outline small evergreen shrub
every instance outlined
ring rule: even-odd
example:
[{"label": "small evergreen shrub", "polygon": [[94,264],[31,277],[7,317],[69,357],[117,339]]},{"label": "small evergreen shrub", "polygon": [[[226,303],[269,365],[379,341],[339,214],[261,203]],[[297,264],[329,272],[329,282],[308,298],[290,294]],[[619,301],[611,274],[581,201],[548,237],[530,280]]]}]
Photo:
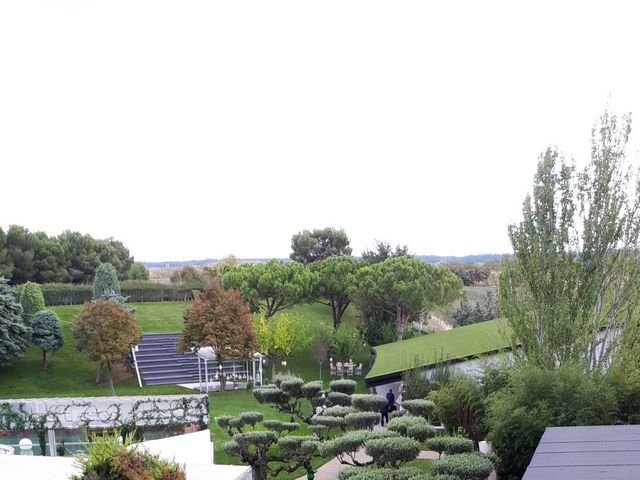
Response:
[{"label": "small evergreen shrub", "polygon": [[380,419],[380,414],[373,412],[357,412],[347,414],[344,418],[345,424],[349,427],[360,430],[364,429],[368,430],[372,429],[374,425],[378,423]]},{"label": "small evergreen shrub", "polygon": [[397,432],[401,435],[412,438],[420,442],[424,442],[428,438],[435,436],[436,431],[424,418],[411,415],[405,415],[403,416],[394,418],[390,420],[387,426],[389,430]]},{"label": "small evergreen shrub", "polygon": [[327,399],[330,405],[339,406],[351,406],[352,402],[351,396],[340,392],[329,392],[327,395]]},{"label": "small evergreen shrub", "polygon": [[402,464],[414,460],[418,455],[420,451],[420,443],[413,438],[401,437],[381,438],[376,438],[365,441],[365,453],[373,458],[374,463],[380,467],[398,468]]},{"label": "small evergreen shrub", "polygon": [[352,395],[355,393],[357,386],[357,382],[353,380],[343,379],[339,379],[337,380],[332,380],[329,385],[330,391],[335,392],[342,393],[348,395]]},{"label": "small evergreen shrub", "polygon": [[435,451],[440,454],[445,453],[448,455],[473,452],[474,445],[472,440],[463,437],[447,436],[439,436],[426,440],[426,445],[429,450]]},{"label": "small evergreen shrub", "polygon": [[31,282],[27,282],[22,288],[20,296],[20,301],[22,308],[22,319],[27,325],[31,325],[31,322],[34,315],[45,309],[45,301],[41,290],[38,284]]},{"label": "small evergreen shrub", "polygon": [[340,417],[334,416],[314,415],[311,419],[311,423],[314,425],[325,425],[330,429],[336,427],[342,427],[345,423],[344,418]]},{"label": "small evergreen shrub", "polygon": [[323,390],[323,383],[320,381],[311,381],[313,382],[308,382],[302,385],[301,390],[302,396],[310,399],[322,394]]},{"label": "small evergreen shrub", "polygon": [[322,413],[322,415],[327,416],[345,417],[346,415],[351,414],[355,412],[355,408],[348,406],[335,406],[325,409]]},{"label": "small evergreen shrub", "polygon": [[415,399],[413,400],[407,400],[402,403],[402,406],[413,415],[422,417],[428,420],[430,420],[432,416],[434,407],[434,402],[430,400],[422,399]]},{"label": "small evergreen shrub", "polygon": [[363,411],[379,412],[388,402],[385,398],[377,395],[369,394],[354,394],[351,398],[351,404],[357,409]]},{"label": "small evergreen shrub", "polygon": [[443,474],[456,476],[463,480],[485,480],[493,470],[493,464],[486,458],[480,455],[476,455],[471,453],[462,453],[464,454],[449,455],[440,460],[434,462],[432,470],[433,474],[439,475]]},{"label": "small evergreen shrub", "polygon": [[300,426],[297,422],[285,422],[278,420],[272,420],[266,420],[262,422],[263,426],[268,430],[275,432],[279,434],[283,432],[291,432],[299,430]]},{"label": "small evergreen shrub", "polygon": [[254,428],[258,422],[262,421],[264,417],[261,412],[253,411],[248,411],[240,414],[240,418],[245,424],[249,425]]},{"label": "small evergreen shrub", "polygon": [[432,480],[432,477],[413,467],[401,468],[399,469],[363,467],[346,469],[338,473],[338,480]]}]

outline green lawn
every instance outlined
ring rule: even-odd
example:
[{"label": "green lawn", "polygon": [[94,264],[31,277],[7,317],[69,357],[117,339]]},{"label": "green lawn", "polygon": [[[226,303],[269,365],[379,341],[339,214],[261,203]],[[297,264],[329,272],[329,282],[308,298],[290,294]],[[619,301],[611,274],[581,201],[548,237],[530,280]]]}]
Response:
[{"label": "green lawn", "polygon": [[457,360],[481,355],[510,347],[511,343],[508,335],[506,322],[498,319],[433,334],[416,337],[407,340],[377,346],[375,363],[366,378],[371,379],[397,373],[418,366],[428,366],[444,360]]},{"label": "green lawn", "polygon": [[[41,351],[32,346],[22,358],[9,367],[0,367],[0,398],[60,397],[71,396],[105,396],[110,394],[107,385],[95,386],[96,363],[90,361],[84,354],[74,351],[71,326],[74,318],[82,308],[82,305],[50,307],[61,318],[66,345],[54,355],[48,371],[43,373],[41,366]],[[222,443],[228,440],[227,434],[215,425],[215,417],[222,415],[236,415],[243,411],[253,410],[263,412],[265,419],[275,418],[288,421],[290,417],[279,413],[273,408],[259,404],[247,390],[210,394],[210,407],[211,429],[214,435],[216,463],[242,464],[239,459],[227,456],[222,449]],[[131,304],[136,310],[135,321],[145,333],[179,332],[182,326],[183,312],[190,306],[188,302],[153,303]],[[175,394],[195,392],[176,386],[161,386],[138,388],[135,378],[128,378],[115,383],[117,395]],[[313,358],[312,351],[309,349],[291,357],[288,361],[287,371],[300,376],[307,380],[317,380],[320,368]],[[299,305],[290,311],[303,316],[313,324],[332,322],[330,308],[320,304]],[[363,346],[362,350],[353,359],[368,366],[370,354],[368,347]],[[305,472],[297,472],[293,474],[277,476],[283,480],[290,480],[300,477]],[[345,314],[344,321],[353,322],[353,313],[350,308]],[[328,385],[329,379],[327,363],[323,367],[323,378]],[[360,391],[365,392],[363,377],[357,377]],[[318,459],[313,464],[317,467],[327,460]],[[300,433],[309,433],[304,425]]]}]

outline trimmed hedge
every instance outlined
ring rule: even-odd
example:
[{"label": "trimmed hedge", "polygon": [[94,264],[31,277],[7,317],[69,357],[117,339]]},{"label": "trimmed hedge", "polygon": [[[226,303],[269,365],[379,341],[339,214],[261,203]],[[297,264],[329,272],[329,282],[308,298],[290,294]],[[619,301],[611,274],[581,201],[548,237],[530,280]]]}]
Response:
[{"label": "trimmed hedge", "polygon": [[425,440],[434,436],[436,431],[432,426],[428,424],[427,420],[421,417],[410,415],[406,415],[394,418],[389,421],[387,428],[392,431],[398,432],[400,435],[412,438],[420,442],[424,442]]},{"label": "trimmed hedge", "polygon": [[353,380],[343,379],[339,379],[337,380],[333,380],[329,383],[329,387],[332,392],[337,392],[342,393],[347,395],[351,395],[355,393],[357,386],[357,382]]},{"label": "trimmed hedge", "polygon": [[472,440],[464,437],[444,436],[439,436],[427,440],[426,445],[429,450],[435,451],[440,454],[445,453],[448,455],[473,452],[474,445]]},{"label": "trimmed hedge", "polygon": [[407,400],[402,403],[403,408],[407,410],[413,415],[422,417],[428,420],[430,420],[432,416],[434,407],[435,406],[433,401],[424,399],[416,399],[412,400]]},{"label": "trimmed hedge", "polygon": [[351,404],[359,410],[364,411],[379,412],[388,402],[385,398],[377,395],[369,394],[354,394],[351,398]]},{"label": "trimmed hedge", "polygon": [[349,427],[360,430],[364,429],[368,430],[372,429],[374,425],[378,423],[380,419],[380,414],[373,412],[357,412],[348,414],[344,417],[345,421],[345,424]]},{"label": "trimmed hedge", "polygon": [[380,467],[385,467],[397,468],[402,464],[413,460],[417,457],[420,451],[420,443],[412,438],[402,437],[393,437],[389,438],[378,438],[365,441],[365,453],[373,458],[374,463]]},{"label": "trimmed hedge", "polygon": [[365,468],[351,468],[343,470],[338,473],[338,480],[433,480],[433,478],[414,467],[410,467],[398,469],[380,468],[367,467]]},{"label": "trimmed hedge", "polygon": [[480,455],[476,455],[471,453],[464,453],[462,454],[450,455],[433,463],[432,473],[435,475],[453,475],[458,477],[462,480],[485,480],[494,469],[493,464],[486,458]]},{"label": "trimmed hedge", "polygon": [[268,430],[275,432],[279,434],[283,432],[291,432],[299,430],[300,426],[297,422],[285,422],[278,420],[270,419],[262,422],[263,426]]},{"label": "trimmed hedge", "polygon": [[327,399],[330,405],[337,406],[348,406],[352,405],[351,396],[340,392],[329,392],[327,395]]},{"label": "trimmed hedge", "polygon": [[330,429],[336,427],[342,427],[345,423],[344,418],[337,416],[332,416],[314,415],[311,419],[311,423],[314,425],[322,425],[326,426]]},{"label": "trimmed hedge", "polygon": [[[134,303],[176,301],[193,301],[193,292],[202,288],[201,284],[187,285],[168,285],[147,281],[128,280],[121,282],[121,295],[128,298],[128,301]],[[93,292],[93,285],[56,283],[40,284],[46,306],[83,304],[88,301],[92,300]],[[16,293],[19,299],[23,286],[16,286]]]},{"label": "trimmed hedge", "polygon": [[334,406],[325,409],[321,414],[325,416],[344,417],[349,414],[355,413],[355,408],[348,406]]}]

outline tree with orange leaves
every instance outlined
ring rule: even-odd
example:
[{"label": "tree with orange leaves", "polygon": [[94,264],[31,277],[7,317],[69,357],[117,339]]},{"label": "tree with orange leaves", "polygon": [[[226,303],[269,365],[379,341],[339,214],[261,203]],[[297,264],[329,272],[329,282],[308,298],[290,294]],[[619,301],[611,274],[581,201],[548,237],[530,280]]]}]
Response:
[{"label": "tree with orange leaves", "polygon": [[[223,362],[230,359],[250,359],[257,349],[256,333],[252,321],[249,307],[243,300],[239,291],[234,289],[223,290],[218,279],[214,278],[194,300],[191,308],[185,313],[183,330],[178,348],[181,352],[193,347],[197,348],[212,347],[218,361]],[[224,377],[221,377],[221,388],[224,389]]]}]

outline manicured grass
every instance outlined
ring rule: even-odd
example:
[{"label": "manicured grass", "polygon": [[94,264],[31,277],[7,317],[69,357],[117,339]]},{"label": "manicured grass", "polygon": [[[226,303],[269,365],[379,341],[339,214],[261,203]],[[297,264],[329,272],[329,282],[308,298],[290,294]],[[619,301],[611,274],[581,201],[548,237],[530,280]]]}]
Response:
[{"label": "manicured grass", "polygon": [[381,345],[375,347],[376,355],[375,363],[365,378],[371,379],[404,371],[413,367],[432,365],[443,360],[457,360],[481,355],[510,347],[511,342],[507,333],[508,325],[503,321],[499,319],[441,332],[412,338],[407,340]]},{"label": "manicured grass", "polygon": [[[107,385],[95,386],[95,380],[97,364],[89,360],[87,356],[74,350],[71,326],[74,318],[83,307],[79,305],[50,307],[61,319],[65,341],[64,347],[53,355],[48,372],[43,372],[41,364],[41,351],[34,346],[30,347],[23,358],[16,361],[9,367],[0,367],[0,398],[58,397],[67,396],[99,396],[110,395]],[[136,321],[144,332],[166,332],[179,331],[182,324],[182,314],[190,303],[184,302],[153,303],[133,304],[130,306],[136,309]],[[117,395],[176,394],[190,391],[177,386],[163,386],[139,388],[134,378],[128,378],[116,383]]]}]

